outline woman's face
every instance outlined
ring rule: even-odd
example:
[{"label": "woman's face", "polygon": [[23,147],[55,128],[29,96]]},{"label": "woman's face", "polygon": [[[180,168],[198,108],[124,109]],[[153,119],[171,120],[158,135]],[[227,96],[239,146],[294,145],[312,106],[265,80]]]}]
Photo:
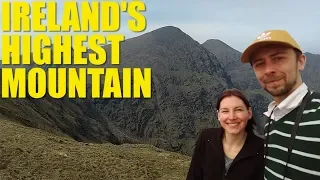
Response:
[{"label": "woman's face", "polygon": [[238,134],[243,131],[245,131],[245,128],[249,119],[251,119],[252,115],[252,111],[250,107],[249,110],[241,99],[235,96],[228,96],[230,97],[225,97],[220,103],[220,107],[218,111],[218,117],[222,127],[224,128],[227,133],[234,134]]}]

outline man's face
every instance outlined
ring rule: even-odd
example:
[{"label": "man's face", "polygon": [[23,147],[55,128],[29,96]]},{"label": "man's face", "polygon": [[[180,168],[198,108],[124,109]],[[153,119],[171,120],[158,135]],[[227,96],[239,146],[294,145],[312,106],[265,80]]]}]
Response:
[{"label": "man's face", "polygon": [[253,69],[260,84],[262,88],[275,97],[286,96],[296,89],[301,81],[299,70],[303,70],[305,63],[305,56],[297,57],[295,51],[291,48],[286,47],[282,46],[267,46],[262,48],[261,48],[253,55],[252,59],[252,63]]}]

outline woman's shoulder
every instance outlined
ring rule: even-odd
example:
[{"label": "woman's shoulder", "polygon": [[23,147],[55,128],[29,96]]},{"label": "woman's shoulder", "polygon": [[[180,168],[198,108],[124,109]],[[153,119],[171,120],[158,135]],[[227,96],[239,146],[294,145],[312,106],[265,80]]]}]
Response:
[{"label": "woman's shoulder", "polygon": [[261,137],[253,133],[251,133],[248,139],[249,143],[252,148],[254,147],[258,148],[258,151],[262,151],[264,146],[264,139]]},{"label": "woman's shoulder", "polygon": [[253,134],[253,138],[256,139],[254,140],[261,144],[265,143],[264,142],[264,138],[261,136],[254,133],[251,134]]},{"label": "woman's shoulder", "polygon": [[201,131],[201,136],[212,136],[214,134],[220,134],[221,132],[221,128],[206,128],[202,130]]},{"label": "woman's shoulder", "polygon": [[220,139],[221,138],[221,134],[222,132],[221,128],[206,128],[202,130],[201,131],[199,135],[199,139],[201,139],[205,141],[215,141]]}]

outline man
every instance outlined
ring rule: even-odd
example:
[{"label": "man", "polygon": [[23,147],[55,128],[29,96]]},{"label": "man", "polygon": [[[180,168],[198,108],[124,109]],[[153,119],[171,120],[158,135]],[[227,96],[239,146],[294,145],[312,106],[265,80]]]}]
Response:
[{"label": "man", "polygon": [[265,91],[272,95],[274,101],[269,104],[267,112],[263,113],[269,118],[265,125],[265,172],[265,179],[272,180],[286,179],[303,180],[320,180],[320,93],[311,91],[302,80],[300,72],[305,68],[306,58],[300,47],[294,39],[287,31],[281,30],[271,30],[262,32],[247,49],[243,52],[241,59],[242,63],[250,63],[256,75],[258,82]]}]

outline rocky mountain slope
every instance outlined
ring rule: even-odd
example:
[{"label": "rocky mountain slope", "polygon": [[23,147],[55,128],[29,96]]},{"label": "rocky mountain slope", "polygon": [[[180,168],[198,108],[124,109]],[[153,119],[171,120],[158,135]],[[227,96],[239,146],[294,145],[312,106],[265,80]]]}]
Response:
[{"label": "rocky mountain slope", "polygon": [[89,99],[79,100],[65,98],[61,99],[54,99],[47,96],[41,99],[34,99],[30,98],[20,99],[0,99],[0,113],[7,118],[26,126],[40,129],[57,134],[65,134],[79,141],[100,143],[109,142],[116,144],[127,143],[137,143],[141,141],[128,134],[123,133],[121,130],[108,121],[108,117],[104,117],[93,104],[92,100]]},{"label": "rocky mountain slope", "polygon": [[318,54],[307,53],[309,52],[305,53],[307,60],[305,68],[302,72],[302,77],[305,82],[310,88],[310,89],[315,90],[320,92],[320,55]]},{"label": "rocky mountain slope", "polygon": [[[15,100],[1,99],[0,106],[0,112],[7,117],[26,125],[58,133],[64,133],[79,141],[92,142],[104,142],[109,141],[116,144],[141,142],[150,143],[161,148],[172,151],[178,151],[182,153],[191,154],[195,139],[201,129],[210,126],[218,126],[214,110],[214,106],[217,96],[225,89],[233,86],[229,75],[224,71],[216,57],[201,45],[179,29],[175,27],[167,26],[138,37],[126,40],[121,47],[121,67],[152,67],[152,99],[91,99],[75,100],[66,98],[62,99],[54,99],[47,97],[40,100],[29,99],[31,98]],[[110,53],[110,46],[105,46],[106,51]]]},{"label": "rocky mountain slope", "polygon": [[212,39],[205,41],[202,45],[211,52],[216,55],[219,61],[231,77],[232,81],[234,85],[241,89],[248,89],[252,90],[257,89],[261,89],[259,84],[255,77],[255,75],[250,64],[245,64],[241,63],[240,58],[242,53],[236,50],[225,43],[219,40],[215,39]]},{"label": "rocky mountain slope", "polygon": [[150,145],[136,144],[137,145],[124,144],[119,146],[108,143],[103,144],[81,143],[74,140],[69,137],[55,135],[16,124],[11,121],[6,121],[3,116],[0,119],[0,179],[13,180],[21,179],[28,180],[38,179],[55,180],[74,180],[78,179],[97,180],[95,179],[130,180],[135,179],[148,180],[152,179],[157,180],[184,180],[187,173],[190,161],[190,157],[182,155],[177,153],[167,152]]},{"label": "rocky mountain slope", "polygon": [[[99,107],[108,118],[121,129],[134,133],[137,137],[144,137],[150,139],[151,143],[159,147],[175,151],[191,154],[195,139],[200,129],[210,126],[217,126],[216,115],[214,112],[214,107],[217,96],[225,89],[233,86],[230,78],[221,66],[217,58],[200,44],[176,27],[167,26],[135,38],[127,40],[121,46],[121,52],[122,62],[119,67],[152,67],[152,99],[94,100],[94,104]],[[105,46],[106,51],[110,53],[110,46]]]}]

